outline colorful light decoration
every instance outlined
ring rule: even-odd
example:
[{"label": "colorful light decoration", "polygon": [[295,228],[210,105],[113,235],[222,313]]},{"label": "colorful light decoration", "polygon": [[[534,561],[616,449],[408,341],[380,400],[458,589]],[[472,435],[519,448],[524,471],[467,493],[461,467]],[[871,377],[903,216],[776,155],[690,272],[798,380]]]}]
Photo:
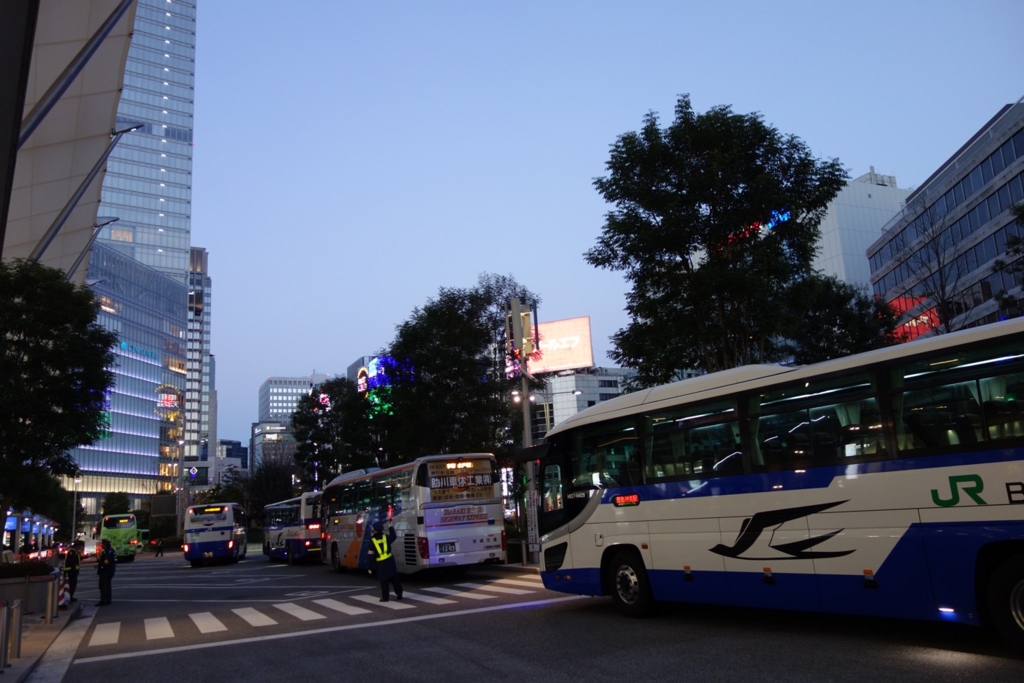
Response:
[{"label": "colorful light decoration", "polygon": [[763,228],[765,232],[770,231],[782,223],[791,220],[791,213],[787,208],[780,211],[771,210],[769,220],[765,223],[755,222],[749,226],[729,236],[717,251],[719,251],[726,246],[733,243],[759,233]]}]

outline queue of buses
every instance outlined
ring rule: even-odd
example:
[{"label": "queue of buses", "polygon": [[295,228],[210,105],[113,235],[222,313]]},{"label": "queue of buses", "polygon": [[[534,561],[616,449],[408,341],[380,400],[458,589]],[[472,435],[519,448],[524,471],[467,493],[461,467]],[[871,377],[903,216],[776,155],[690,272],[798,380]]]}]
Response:
[{"label": "queue of buses", "polygon": [[[521,454],[537,466],[542,581],[549,590],[608,597],[628,616],[646,615],[658,600],[994,625],[1005,639],[1024,649],[1024,319],[1017,319],[804,367],[755,364],[624,395],[584,410],[551,429],[544,444]],[[266,507],[264,552],[270,559],[327,561],[336,569],[371,569],[370,536],[375,521],[393,525],[399,535],[393,549],[400,572],[506,560],[502,499],[494,457],[488,454],[432,455],[390,469],[344,473],[323,489]],[[189,559],[244,558],[244,533],[237,529],[241,508],[227,504],[190,508]]]}]

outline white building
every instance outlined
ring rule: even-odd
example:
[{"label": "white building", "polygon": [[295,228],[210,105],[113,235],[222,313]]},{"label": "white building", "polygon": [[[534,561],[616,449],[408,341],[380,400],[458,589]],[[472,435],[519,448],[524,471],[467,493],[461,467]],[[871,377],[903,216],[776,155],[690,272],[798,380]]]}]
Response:
[{"label": "white building", "polygon": [[623,386],[627,379],[636,372],[628,369],[591,367],[554,373],[544,376],[546,387],[530,395],[532,436],[535,443],[539,443],[550,429],[557,424],[580,411],[604,401],[618,397],[623,391]]},{"label": "white building", "polygon": [[860,288],[866,292],[870,289],[870,265],[866,255],[869,246],[878,239],[882,229],[904,206],[911,190],[898,188],[895,177],[876,174],[872,166],[869,172],[847,183],[829,205],[825,216],[820,226],[819,252],[813,264],[814,268]]},{"label": "white building", "polygon": [[259,388],[258,401],[259,421],[264,422],[280,421],[289,422],[292,414],[295,410],[300,397],[309,394],[311,388],[326,381],[331,376],[321,373],[314,372],[310,375],[298,377],[269,377]]}]

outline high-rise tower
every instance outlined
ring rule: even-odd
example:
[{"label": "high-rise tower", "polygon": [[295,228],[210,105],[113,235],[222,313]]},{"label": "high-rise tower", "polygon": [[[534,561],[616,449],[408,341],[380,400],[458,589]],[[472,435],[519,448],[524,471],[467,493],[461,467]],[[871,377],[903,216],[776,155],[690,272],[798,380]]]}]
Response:
[{"label": "high-rise tower", "polygon": [[118,216],[119,221],[101,230],[98,240],[145,264],[185,282],[190,268],[190,232],[196,20],[196,0],[137,0],[133,34],[125,69],[124,83],[116,118],[118,128],[142,122],[143,128],[123,138],[109,158],[103,184],[99,215]]},{"label": "high-rise tower", "polygon": [[217,453],[216,418],[213,367],[213,358],[210,352],[211,328],[211,297],[212,281],[208,273],[208,254],[204,248],[191,247],[188,287],[188,313],[187,368],[184,431],[184,466],[189,473],[189,483],[195,485],[207,485],[210,460]]}]

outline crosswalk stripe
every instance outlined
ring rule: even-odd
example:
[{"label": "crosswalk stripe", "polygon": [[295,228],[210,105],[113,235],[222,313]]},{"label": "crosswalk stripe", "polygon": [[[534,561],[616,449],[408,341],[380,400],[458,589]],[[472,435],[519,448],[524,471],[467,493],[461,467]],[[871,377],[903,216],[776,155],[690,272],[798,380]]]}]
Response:
[{"label": "crosswalk stripe", "polygon": [[147,640],[151,640],[167,638],[174,638],[174,633],[167,617],[159,617],[157,618],[148,618],[144,620],[146,636]]},{"label": "crosswalk stripe", "polygon": [[403,596],[410,599],[436,605],[455,604],[457,601],[414,593],[408,591],[404,591]]},{"label": "crosswalk stripe", "polygon": [[275,620],[267,616],[253,608],[237,608],[232,610],[236,614],[251,625],[255,627],[268,626],[278,624]]},{"label": "crosswalk stripe", "polygon": [[90,640],[89,646],[96,646],[116,644],[119,638],[120,622],[110,622],[96,625]]},{"label": "crosswalk stripe", "polygon": [[188,614],[201,633],[205,634],[215,632],[226,631],[227,627],[210,612]]},{"label": "crosswalk stripe", "polygon": [[414,606],[392,599],[387,602],[380,602],[379,599],[371,595],[359,595],[357,596],[352,596],[352,600],[357,600],[368,603],[376,604],[382,607],[394,610],[412,609]]},{"label": "crosswalk stripe", "polygon": [[492,595],[486,595],[464,591],[455,590],[441,587],[425,587],[424,590],[444,595],[460,597],[476,600],[481,600],[492,599],[496,597]]},{"label": "crosswalk stripe", "polygon": [[462,583],[456,585],[474,590],[482,590],[504,594],[513,595],[527,595],[534,591],[524,590],[484,584],[472,583]]},{"label": "crosswalk stripe", "polygon": [[325,616],[313,611],[293,603],[280,603],[273,606],[303,621],[309,621],[321,619],[325,619]]},{"label": "crosswalk stripe", "polygon": [[319,599],[312,602],[335,611],[350,615],[357,615],[370,613],[370,610],[359,607],[349,605],[333,599]]},{"label": "crosswalk stripe", "polygon": [[538,589],[543,587],[543,585],[537,583],[525,581],[509,579],[500,579],[494,582],[503,585],[507,585],[531,588]]}]

